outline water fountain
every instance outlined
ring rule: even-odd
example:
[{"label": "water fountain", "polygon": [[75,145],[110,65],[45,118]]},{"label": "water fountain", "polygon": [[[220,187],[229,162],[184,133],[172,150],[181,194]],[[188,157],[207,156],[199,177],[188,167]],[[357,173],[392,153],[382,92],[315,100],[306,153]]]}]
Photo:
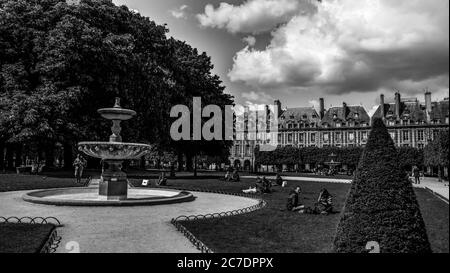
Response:
[{"label": "water fountain", "polygon": [[124,160],[135,159],[140,158],[150,151],[150,146],[146,144],[132,143],[122,142],[120,122],[130,119],[137,114],[134,110],[125,109],[120,106],[120,99],[116,98],[115,105],[111,108],[102,108],[97,111],[104,118],[112,121],[111,134],[108,142],[80,142],[78,145],[78,150],[92,157],[99,158],[108,166],[102,172],[98,188],[93,187],[79,188],[55,189],[35,191],[25,194],[23,198],[26,201],[37,203],[59,205],[147,205],[162,204],[191,201],[195,198],[190,192],[158,189],[129,189],[126,173],[122,172],[122,164]]}]

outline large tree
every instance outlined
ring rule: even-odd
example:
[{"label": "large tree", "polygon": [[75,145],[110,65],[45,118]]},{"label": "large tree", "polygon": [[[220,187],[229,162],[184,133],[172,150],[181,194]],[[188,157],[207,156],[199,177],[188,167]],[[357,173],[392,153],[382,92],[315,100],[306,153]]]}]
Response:
[{"label": "large tree", "polygon": [[440,131],[436,138],[425,147],[424,152],[424,164],[427,166],[438,167],[438,173],[439,179],[442,179],[442,168],[449,167],[449,158],[448,160],[449,152],[449,130]]},{"label": "large tree", "polygon": [[[171,120],[169,116],[171,106],[177,104],[188,104],[194,95],[202,97],[205,102],[221,105],[232,103],[232,98],[225,94],[219,78],[211,73],[212,67],[211,60],[205,53],[199,54],[197,50],[182,42],[166,37],[168,29],[122,6],[118,7],[108,0],[82,0],[78,5],[69,5],[63,0],[0,0],[0,111],[8,117],[0,119],[0,142],[25,144],[47,151],[52,150],[54,142],[64,143],[66,155],[66,161],[70,160],[76,143],[82,140],[107,140],[110,124],[96,113],[97,108],[112,106],[115,96],[122,97],[122,106],[137,110],[138,114],[132,121],[123,123],[123,136],[125,141],[139,141],[153,144],[161,149],[174,149],[185,152],[187,143],[172,143],[169,132]],[[230,143],[218,142],[219,150]],[[199,149],[212,150],[208,147],[200,147],[192,152],[197,153]]]},{"label": "large tree", "polygon": [[375,119],[366,147],[361,157],[342,215],[337,231],[334,244],[334,251],[343,253],[356,252],[366,252],[366,245],[371,242],[376,242],[380,247],[381,253],[426,253],[431,251],[425,227],[412,185],[406,174],[401,168],[397,151],[393,141],[381,119]]}]

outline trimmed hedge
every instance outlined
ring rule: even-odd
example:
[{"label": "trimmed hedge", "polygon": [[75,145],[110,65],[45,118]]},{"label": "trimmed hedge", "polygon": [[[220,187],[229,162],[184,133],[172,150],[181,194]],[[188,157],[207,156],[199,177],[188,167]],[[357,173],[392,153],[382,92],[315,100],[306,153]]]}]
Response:
[{"label": "trimmed hedge", "polygon": [[379,243],[381,253],[429,253],[431,250],[424,224],[412,185],[408,178],[406,173],[402,170],[397,151],[393,142],[382,120],[377,118],[373,124],[366,149],[364,150],[353,181],[336,234],[334,244],[334,251],[342,253],[359,253],[366,252],[365,246],[370,240]]}]

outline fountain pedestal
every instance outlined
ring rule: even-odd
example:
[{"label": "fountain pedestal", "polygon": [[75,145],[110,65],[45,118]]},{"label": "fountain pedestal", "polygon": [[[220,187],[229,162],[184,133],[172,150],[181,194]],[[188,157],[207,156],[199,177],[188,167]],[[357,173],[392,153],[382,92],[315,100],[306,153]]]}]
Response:
[{"label": "fountain pedestal", "polygon": [[128,188],[127,175],[121,170],[122,166],[122,160],[105,160],[109,167],[102,172],[102,178],[99,183],[99,196],[105,196],[107,200],[124,200],[127,198]]}]

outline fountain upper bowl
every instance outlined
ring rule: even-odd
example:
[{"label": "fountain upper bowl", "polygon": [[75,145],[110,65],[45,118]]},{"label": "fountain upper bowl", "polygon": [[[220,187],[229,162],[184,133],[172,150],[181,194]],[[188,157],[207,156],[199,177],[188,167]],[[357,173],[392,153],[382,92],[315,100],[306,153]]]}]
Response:
[{"label": "fountain upper bowl", "polygon": [[118,160],[137,159],[148,153],[150,150],[151,146],[146,144],[131,143],[117,142],[79,142],[78,145],[78,150],[92,157],[104,159],[109,160]]},{"label": "fountain upper bowl", "polygon": [[132,118],[132,117],[136,115],[136,112],[132,110],[128,109],[118,108],[101,108],[103,109],[98,109],[98,113],[104,118],[110,120],[128,120]]}]

